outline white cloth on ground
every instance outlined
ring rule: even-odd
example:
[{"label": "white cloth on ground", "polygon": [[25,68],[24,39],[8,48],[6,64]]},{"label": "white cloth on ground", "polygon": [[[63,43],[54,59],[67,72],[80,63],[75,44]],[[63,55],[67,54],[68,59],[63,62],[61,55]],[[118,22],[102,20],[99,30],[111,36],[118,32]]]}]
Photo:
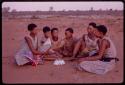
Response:
[{"label": "white cloth on ground", "polygon": [[92,73],[100,74],[104,74],[111,70],[115,67],[115,60],[111,60],[111,62],[105,62],[98,60],[96,61],[84,61],[79,64],[80,66],[81,67],[85,70]]}]

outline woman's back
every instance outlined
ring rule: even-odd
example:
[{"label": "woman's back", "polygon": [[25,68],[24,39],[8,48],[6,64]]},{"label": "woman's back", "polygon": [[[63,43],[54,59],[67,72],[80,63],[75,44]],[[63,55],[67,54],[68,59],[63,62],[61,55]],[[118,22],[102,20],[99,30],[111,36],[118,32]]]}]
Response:
[{"label": "woman's back", "polygon": [[107,56],[112,58],[117,56],[115,55],[117,54],[116,51],[116,49],[114,44],[110,38],[109,37],[105,37],[102,39],[105,39],[109,41],[110,45],[110,47],[106,49],[105,54]]}]

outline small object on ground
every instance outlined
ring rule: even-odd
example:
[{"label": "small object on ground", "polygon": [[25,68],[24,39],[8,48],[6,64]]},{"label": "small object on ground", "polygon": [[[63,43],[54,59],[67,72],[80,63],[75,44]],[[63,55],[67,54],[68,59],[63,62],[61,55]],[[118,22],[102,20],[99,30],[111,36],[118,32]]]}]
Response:
[{"label": "small object on ground", "polygon": [[55,60],[54,63],[54,65],[64,65],[65,63],[65,61],[63,60]]}]

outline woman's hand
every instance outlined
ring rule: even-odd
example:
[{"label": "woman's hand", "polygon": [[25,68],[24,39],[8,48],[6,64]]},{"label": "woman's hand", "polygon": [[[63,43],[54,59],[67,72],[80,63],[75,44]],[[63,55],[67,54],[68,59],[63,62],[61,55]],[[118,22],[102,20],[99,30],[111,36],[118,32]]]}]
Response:
[{"label": "woman's hand", "polygon": [[48,51],[47,51],[42,54],[46,55],[48,54]]},{"label": "woman's hand", "polygon": [[48,53],[46,52],[41,52],[42,53],[39,55],[43,56],[41,55],[46,55]]},{"label": "woman's hand", "polygon": [[86,60],[83,58],[79,58],[81,59],[78,59],[77,63],[80,63]]}]

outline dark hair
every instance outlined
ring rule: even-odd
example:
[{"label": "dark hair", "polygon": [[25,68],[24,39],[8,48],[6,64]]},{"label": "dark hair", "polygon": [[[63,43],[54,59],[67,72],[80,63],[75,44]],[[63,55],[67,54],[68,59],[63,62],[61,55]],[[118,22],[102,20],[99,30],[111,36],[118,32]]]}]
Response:
[{"label": "dark hair", "polygon": [[100,25],[95,28],[98,30],[98,31],[103,33],[104,36],[107,32],[107,27],[103,25]]},{"label": "dark hair", "polygon": [[30,31],[34,30],[35,27],[36,29],[37,25],[32,23],[28,25],[28,31]]},{"label": "dark hair", "polygon": [[68,32],[73,33],[73,29],[72,28],[68,28],[64,31],[70,31]]},{"label": "dark hair", "polygon": [[51,31],[50,28],[51,27],[46,26],[44,27],[43,28],[43,32],[45,33]]},{"label": "dark hair", "polygon": [[88,24],[90,25],[88,26],[94,26],[92,27],[96,28],[96,23],[92,22]]},{"label": "dark hair", "polygon": [[55,30],[59,31],[58,30],[58,28],[52,28],[51,31],[51,33]]}]

